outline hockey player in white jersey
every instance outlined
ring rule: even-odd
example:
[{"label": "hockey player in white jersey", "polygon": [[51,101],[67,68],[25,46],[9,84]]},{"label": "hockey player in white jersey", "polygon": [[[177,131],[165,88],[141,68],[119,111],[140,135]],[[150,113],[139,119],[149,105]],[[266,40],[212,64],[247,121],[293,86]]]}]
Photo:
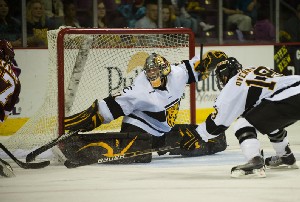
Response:
[{"label": "hockey player in white jersey", "polygon": [[236,137],[238,138],[242,151],[248,161],[246,164],[237,166],[232,168],[231,173],[231,177],[241,177],[246,176],[265,177],[264,160],[260,150],[260,144],[257,138],[257,130],[263,134],[267,134],[278,156],[266,158],[265,165],[272,166],[278,166],[284,164],[297,168],[295,159],[288,145],[287,133],[284,128],[294,123],[300,119],[300,76],[296,75],[288,76],[281,75],[266,67],[262,66],[243,69],[241,64],[233,57],[229,57],[218,64],[215,70],[219,89],[222,90],[215,102],[214,107],[215,111],[209,115],[205,122],[196,128],[202,139],[206,141],[211,138],[214,138],[223,131],[225,131],[236,119],[237,121],[234,128]]},{"label": "hockey player in white jersey", "polygon": [[[11,43],[5,40],[0,40],[0,124],[4,122],[7,117],[13,109],[13,108],[18,101],[21,86],[18,77],[21,71],[17,66],[14,57],[14,51],[11,45]],[[11,167],[7,162],[0,158],[0,175],[6,177],[11,177],[15,176]]]},{"label": "hockey player in white jersey", "polygon": [[[78,130],[85,131],[90,131],[102,124],[108,123],[119,117],[124,116],[121,128],[121,132],[145,132],[152,135],[154,147],[160,147],[160,142],[164,142],[164,134],[168,133],[175,125],[175,121],[179,110],[180,102],[185,90],[186,84],[197,82],[206,79],[219,62],[227,58],[226,54],[221,51],[209,51],[203,57],[202,62],[198,56],[196,56],[190,60],[185,60],[180,64],[171,64],[162,56],[156,53],[152,53],[146,60],[143,70],[134,81],[132,85],[125,88],[119,95],[107,97],[102,100],[96,100],[91,107],[84,111],[65,118],[65,129],[72,131]],[[183,133],[185,134],[180,146],[191,149],[196,148],[199,137],[185,131],[195,131],[190,128],[185,128]],[[225,147],[226,149],[226,141],[221,142]],[[185,145],[187,142],[189,146]]]}]

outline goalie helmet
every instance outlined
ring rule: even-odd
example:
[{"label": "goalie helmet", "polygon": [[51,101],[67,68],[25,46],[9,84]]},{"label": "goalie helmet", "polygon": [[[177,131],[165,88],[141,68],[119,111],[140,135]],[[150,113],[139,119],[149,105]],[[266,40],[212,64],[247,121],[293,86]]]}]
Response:
[{"label": "goalie helmet", "polygon": [[161,86],[162,84],[162,82],[169,73],[170,73],[171,69],[170,63],[163,57],[158,54],[154,53],[153,53],[148,57],[147,58],[143,69],[145,74],[147,78],[151,84],[153,88],[157,88]]},{"label": "goalie helmet", "polygon": [[242,66],[234,57],[230,57],[225,60],[222,61],[217,64],[215,72],[216,74],[216,79],[217,85],[219,90],[222,90],[223,88],[233,76],[235,76],[241,69],[242,71]]}]

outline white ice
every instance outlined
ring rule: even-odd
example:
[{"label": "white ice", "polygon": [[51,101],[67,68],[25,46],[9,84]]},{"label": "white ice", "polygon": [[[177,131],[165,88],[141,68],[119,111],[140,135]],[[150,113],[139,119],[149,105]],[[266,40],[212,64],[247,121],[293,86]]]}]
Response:
[{"label": "white ice", "polygon": [[[62,165],[51,165],[43,169],[31,170],[27,170],[20,168],[14,163],[10,162],[17,177],[13,178],[4,178],[0,177],[0,202],[95,202],[185,202],[189,201],[206,202],[281,202],[300,202],[300,169],[285,170],[273,169],[266,169],[267,177],[258,179],[235,179],[230,177],[230,171],[233,166],[246,162],[240,151],[238,143],[230,128],[227,133],[228,148],[223,152],[218,153],[214,155],[189,158],[184,158],[176,156],[160,156],[154,155],[153,161],[148,164],[114,165],[94,165],[76,168],[77,169],[68,169]],[[287,128],[288,136],[292,150],[298,160],[298,164],[300,167],[300,123],[297,123]],[[274,154],[273,150],[266,136],[260,134],[259,138],[262,144],[264,151],[266,157]]]}]

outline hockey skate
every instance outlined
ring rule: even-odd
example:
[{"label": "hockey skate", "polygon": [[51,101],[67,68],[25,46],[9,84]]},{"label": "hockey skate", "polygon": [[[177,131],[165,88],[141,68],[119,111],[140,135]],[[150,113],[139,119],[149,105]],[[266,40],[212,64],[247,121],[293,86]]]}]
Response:
[{"label": "hockey skate", "polygon": [[289,147],[290,146],[286,146],[285,150],[286,152],[287,153],[280,157],[278,156],[272,156],[265,159],[265,163],[268,168],[288,168],[297,169],[299,168],[296,163],[296,160],[294,156]]},{"label": "hockey skate", "polygon": [[6,177],[15,177],[15,175],[11,166],[5,161],[1,159],[0,160],[0,175]]},{"label": "hockey skate", "polygon": [[247,163],[245,164],[236,166],[231,169],[231,177],[236,178],[252,177],[256,178],[262,178],[266,177],[265,171],[264,160],[262,156],[256,156]]}]

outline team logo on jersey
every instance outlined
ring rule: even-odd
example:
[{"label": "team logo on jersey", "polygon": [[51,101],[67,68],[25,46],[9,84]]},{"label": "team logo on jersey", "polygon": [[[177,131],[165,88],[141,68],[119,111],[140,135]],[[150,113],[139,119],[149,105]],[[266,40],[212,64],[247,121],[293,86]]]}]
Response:
[{"label": "team logo on jersey", "polygon": [[174,127],[176,118],[177,118],[178,112],[179,112],[180,100],[176,100],[176,102],[171,105],[172,106],[166,108],[166,119],[167,123],[170,127]]},{"label": "team logo on jersey", "polygon": [[211,118],[214,120],[216,117],[218,113],[218,108],[217,110],[216,106],[212,107],[214,108],[214,112],[211,113]]}]

